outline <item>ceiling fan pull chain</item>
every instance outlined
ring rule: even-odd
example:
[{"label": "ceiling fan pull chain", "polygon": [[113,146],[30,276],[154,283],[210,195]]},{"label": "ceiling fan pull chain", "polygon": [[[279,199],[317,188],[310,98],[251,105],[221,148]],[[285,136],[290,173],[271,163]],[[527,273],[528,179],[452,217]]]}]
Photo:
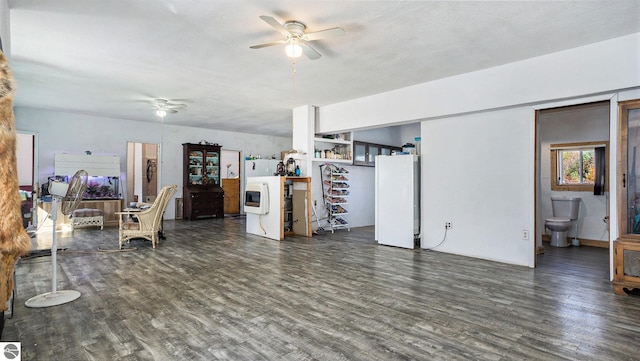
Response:
[{"label": "ceiling fan pull chain", "polygon": [[296,81],[295,81],[297,69],[296,71],[296,59],[294,56],[292,59],[292,108],[293,110],[296,106]]}]

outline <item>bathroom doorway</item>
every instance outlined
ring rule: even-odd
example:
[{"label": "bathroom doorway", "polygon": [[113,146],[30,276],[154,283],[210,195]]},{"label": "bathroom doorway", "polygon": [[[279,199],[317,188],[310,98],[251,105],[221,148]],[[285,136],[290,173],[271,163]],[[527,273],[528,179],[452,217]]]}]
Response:
[{"label": "bathroom doorway", "polygon": [[[567,232],[569,247],[583,246],[609,248],[609,158],[610,120],[611,104],[610,99],[578,104],[537,109],[535,115],[536,145],[535,240],[534,251],[537,257],[551,247],[551,231],[545,227],[545,221],[553,217],[552,197],[563,197],[580,198],[578,219],[573,221]],[[597,172],[599,181],[595,182]]]},{"label": "bathroom doorway", "polygon": [[151,143],[131,142],[127,142],[127,158],[125,206],[132,202],[140,202],[153,203],[158,194],[158,185],[161,184],[159,179],[160,169],[160,160],[159,145]]}]

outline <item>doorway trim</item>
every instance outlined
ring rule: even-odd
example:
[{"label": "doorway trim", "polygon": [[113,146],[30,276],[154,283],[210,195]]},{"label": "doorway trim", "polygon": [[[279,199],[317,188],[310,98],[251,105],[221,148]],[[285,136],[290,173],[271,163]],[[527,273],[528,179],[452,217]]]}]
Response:
[{"label": "doorway trim", "polygon": [[38,177],[38,168],[39,170],[38,163],[38,133],[34,132],[22,131],[16,131],[17,134],[24,135],[30,135],[32,138],[32,147],[31,151],[32,165],[32,184],[34,191],[38,191],[39,184]]},{"label": "doorway trim", "polygon": [[542,220],[541,210],[539,208],[541,192],[541,161],[540,126],[538,116],[540,110],[580,105],[590,103],[605,101],[609,101],[609,159],[608,157],[609,191],[607,213],[609,220],[609,230],[608,234],[609,254],[610,280],[613,280],[613,240],[617,238],[617,212],[610,211],[617,209],[617,197],[612,195],[617,195],[617,164],[618,144],[617,140],[618,136],[618,98],[617,93],[606,93],[597,95],[567,99],[532,105],[534,126],[534,192],[533,209],[534,219],[534,230],[532,239],[533,267],[537,266],[538,239],[542,240],[542,234],[539,229],[538,225]]},{"label": "doorway trim", "polygon": [[[126,172],[125,170],[126,180],[123,192],[126,207],[131,202],[133,202],[135,190],[134,182],[137,177],[141,177],[142,180],[147,178],[146,169],[143,172],[143,168],[146,168],[146,164],[139,164],[138,171],[135,168],[135,159],[133,158],[135,151],[132,155],[132,149],[138,145],[143,146],[148,144],[156,146],[156,157],[155,167],[156,187],[155,193],[158,194],[161,187],[162,161],[161,157],[162,153],[161,144],[153,142],[135,141],[127,141],[126,148]],[[145,202],[145,199],[138,199],[139,202]]]},{"label": "doorway trim", "polygon": [[31,184],[33,189],[32,192],[32,197],[31,220],[33,226],[37,227],[38,223],[37,214],[37,201],[40,195],[39,173],[38,150],[39,136],[37,132],[24,131],[16,130],[16,134],[26,135],[30,135],[32,140],[31,154],[32,164],[32,177]]}]

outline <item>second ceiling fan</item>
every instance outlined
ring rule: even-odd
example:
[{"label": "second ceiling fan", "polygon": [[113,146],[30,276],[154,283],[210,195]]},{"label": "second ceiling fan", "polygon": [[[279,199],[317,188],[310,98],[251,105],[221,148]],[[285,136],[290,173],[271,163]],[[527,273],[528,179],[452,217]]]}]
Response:
[{"label": "second ceiling fan", "polygon": [[270,16],[262,15],[260,18],[280,33],[285,36],[285,39],[268,43],[250,46],[251,49],[256,49],[283,44],[287,44],[287,55],[295,57],[300,56],[300,51],[306,55],[309,59],[314,60],[320,58],[321,54],[310,46],[307,42],[316,40],[329,38],[344,35],[344,29],[337,27],[309,33],[305,33],[306,28],[305,24],[294,20],[288,21],[282,24]]},{"label": "second ceiling fan", "polygon": [[158,98],[151,101],[152,106],[156,113],[160,117],[164,117],[168,113],[177,113],[178,109],[182,109],[186,107],[186,104],[178,103],[173,103],[166,99]]}]

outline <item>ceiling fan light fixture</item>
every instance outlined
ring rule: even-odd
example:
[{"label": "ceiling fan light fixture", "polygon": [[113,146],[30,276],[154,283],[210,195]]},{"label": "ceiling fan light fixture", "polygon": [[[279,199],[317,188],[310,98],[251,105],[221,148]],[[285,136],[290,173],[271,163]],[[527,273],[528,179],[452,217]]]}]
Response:
[{"label": "ceiling fan light fixture", "polygon": [[165,116],[166,116],[167,112],[166,111],[162,109],[158,109],[157,111],[156,109],[156,115],[162,118]]},{"label": "ceiling fan light fixture", "polygon": [[285,52],[287,56],[293,58],[297,58],[301,56],[303,51],[301,46],[295,42],[292,42],[285,47]]}]

